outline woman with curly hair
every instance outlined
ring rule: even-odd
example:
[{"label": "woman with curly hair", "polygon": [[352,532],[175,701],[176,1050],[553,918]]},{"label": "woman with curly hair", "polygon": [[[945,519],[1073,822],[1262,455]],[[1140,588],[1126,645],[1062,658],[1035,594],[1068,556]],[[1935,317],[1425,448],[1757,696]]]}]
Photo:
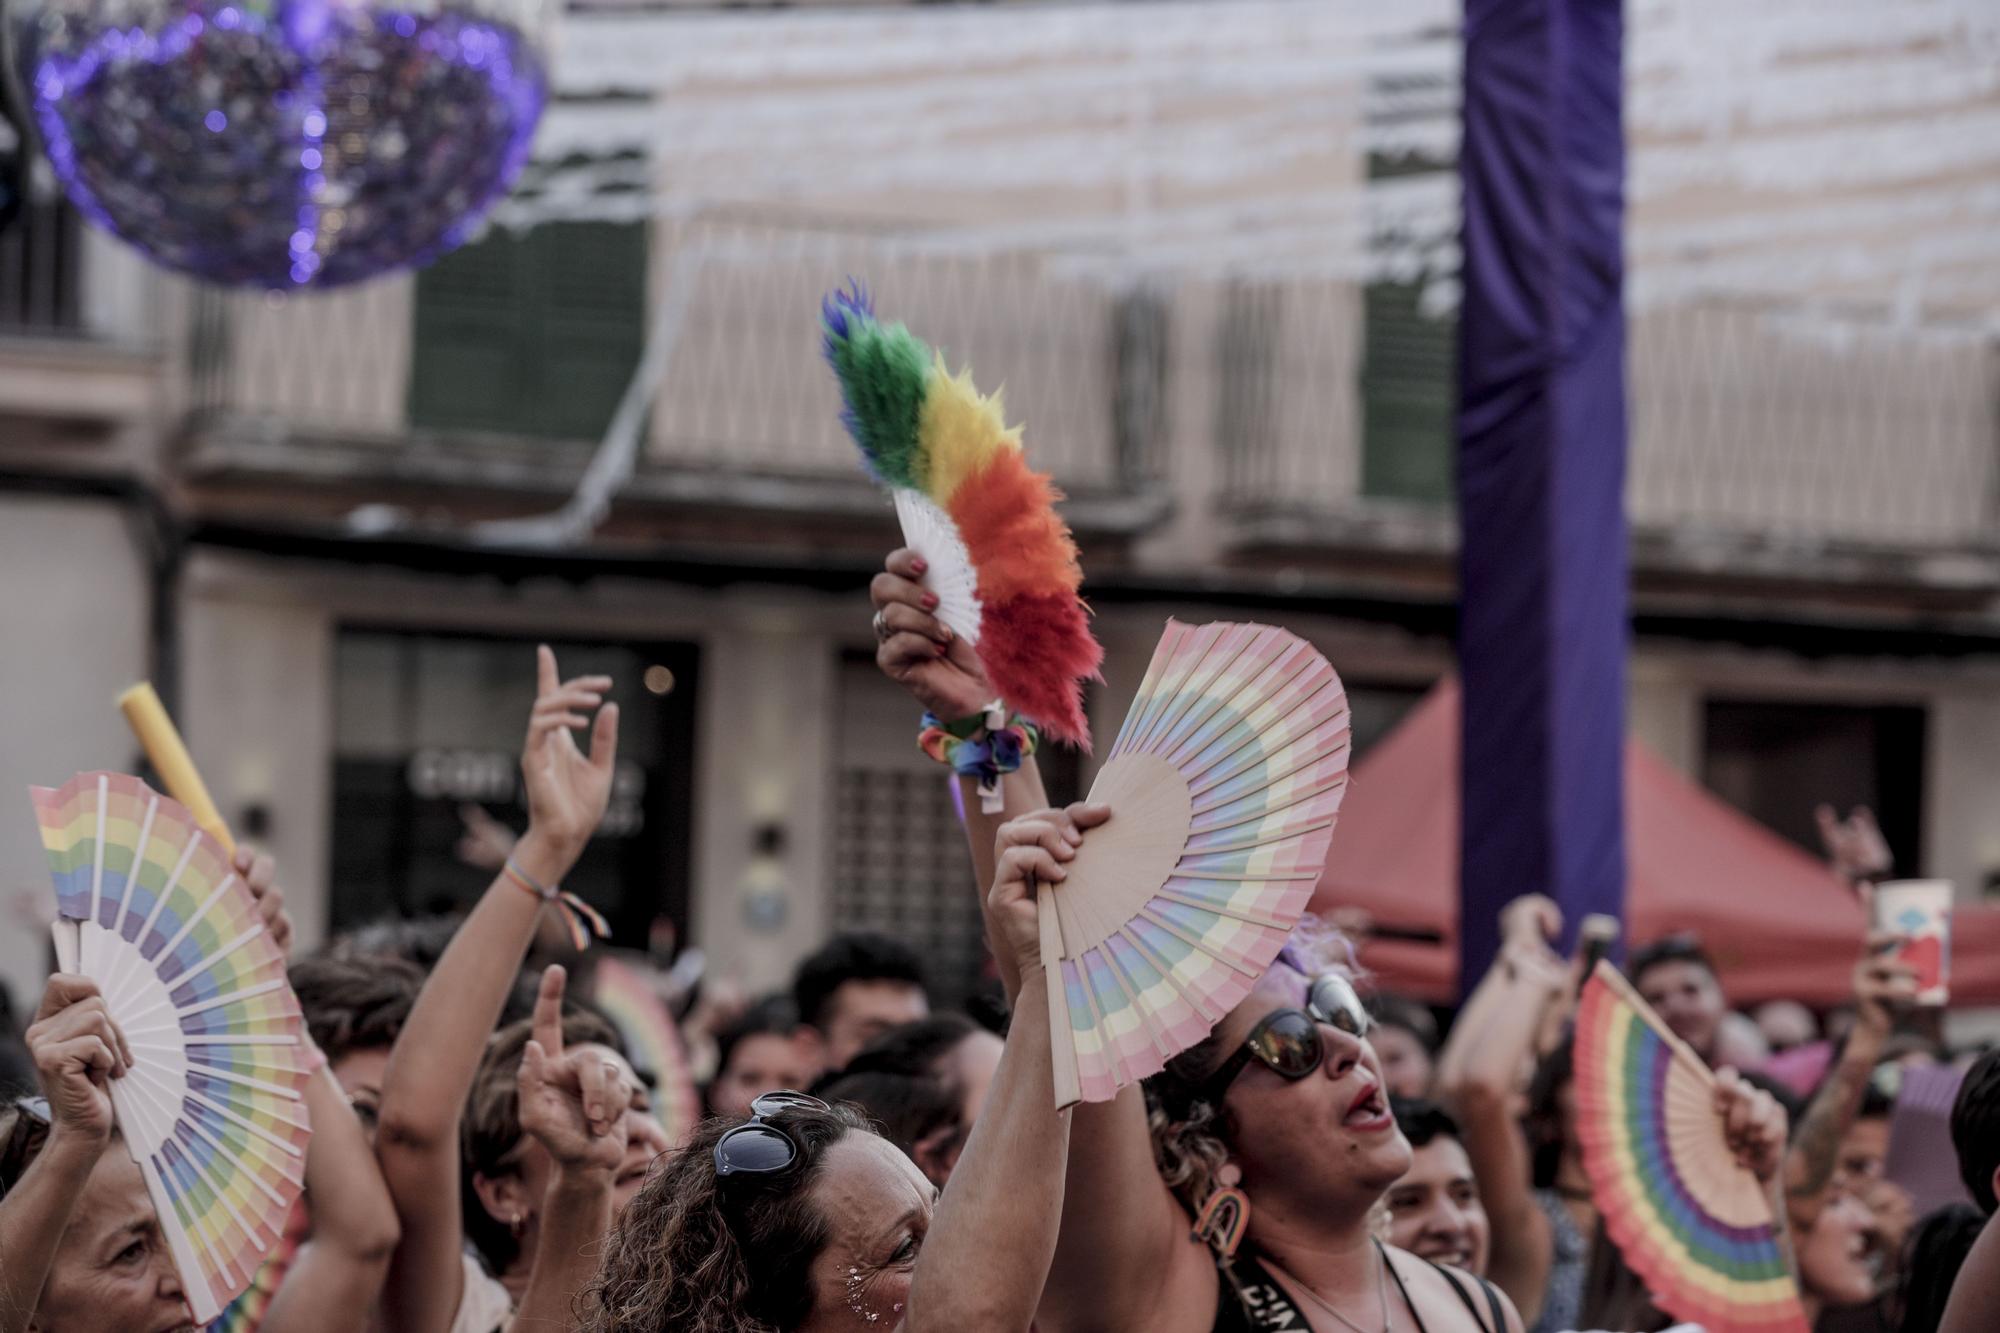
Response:
[{"label": "woman with curly hair", "polygon": [[683,1150],[662,1158],[609,1237],[602,1266],[581,1299],[584,1328],[592,1333],[833,1333],[900,1329],[907,1333],[1005,1333],[1029,1328],[1055,1245],[1066,1169],[1071,1112],[1055,1110],[1049,1022],[1032,880],[1059,885],[1086,829],[1103,821],[1103,810],[1041,811],[1000,829],[987,920],[1019,997],[1014,1022],[983,1110],[942,1196],[909,1157],[872,1129],[861,1112],[791,1091],[756,1098],[749,1120],[709,1120]]}]

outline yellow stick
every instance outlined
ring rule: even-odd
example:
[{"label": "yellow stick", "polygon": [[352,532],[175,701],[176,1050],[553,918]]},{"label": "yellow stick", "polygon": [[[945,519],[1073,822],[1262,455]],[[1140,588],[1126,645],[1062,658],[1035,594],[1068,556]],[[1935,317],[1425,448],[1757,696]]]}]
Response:
[{"label": "yellow stick", "polygon": [[122,693],[116,701],[170,795],[188,809],[199,826],[216,840],[232,858],[236,847],[179,733],[150,682],[140,682]]}]

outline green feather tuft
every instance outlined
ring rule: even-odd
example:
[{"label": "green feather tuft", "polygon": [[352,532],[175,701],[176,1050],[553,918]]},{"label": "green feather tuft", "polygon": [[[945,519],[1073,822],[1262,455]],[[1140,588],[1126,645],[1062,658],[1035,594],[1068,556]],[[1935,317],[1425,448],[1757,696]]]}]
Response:
[{"label": "green feather tuft", "polygon": [[848,424],[875,475],[886,485],[922,489],[924,462],[919,437],[919,422],[932,355],[930,349],[901,324],[884,325],[869,319],[850,321],[844,337],[829,337],[827,353],[841,382],[849,409]]}]

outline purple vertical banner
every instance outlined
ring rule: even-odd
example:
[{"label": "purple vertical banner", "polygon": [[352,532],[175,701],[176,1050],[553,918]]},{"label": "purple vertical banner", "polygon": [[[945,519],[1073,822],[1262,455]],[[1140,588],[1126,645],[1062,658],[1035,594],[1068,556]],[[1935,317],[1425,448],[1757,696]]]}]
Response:
[{"label": "purple vertical banner", "polygon": [[1545,892],[1563,907],[1567,946],[1585,912],[1622,913],[1626,875],[1622,778],[1628,600],[1624,403],[1622,27],[1621,0],[1466,0],[1463,103],[1463,296],[1459,324],[1458,494],[1462,531],[1460,653],[1463,679],[1460,993],[1474,986],[1497,952],[1499,909],[1519,894]]}]

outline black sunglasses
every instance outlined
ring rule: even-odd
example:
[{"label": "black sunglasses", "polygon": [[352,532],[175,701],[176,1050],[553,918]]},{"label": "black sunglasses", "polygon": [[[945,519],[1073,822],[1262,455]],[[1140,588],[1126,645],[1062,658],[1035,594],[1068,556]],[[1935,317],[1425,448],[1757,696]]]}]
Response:
[{"label": "black sunglasses", "polygon": [[719,1179],[735,1175],[773,1175],[789,1169],[800,1155],[797,1143],[780,1125],[768,1122],[769,1118],[788,1110],[803,1109],[824,1112],[832,1110],[826,1101],[799,1092],[784,1090],[761,1095],[751,1103],[751,1120],[726,1132],[717,1142],[713,1152],[714,1169]]},{"label": "black sunglasses", "polygon": [[1219,1108],[1225,1093],[1253,1057],[1287,1081],[1303,1080],[1322,1066],[1326,1052],[1318,1028],[1322,1023],[1357,1039],[1365,1039],[1373,1022],[1349,979],[1337,972],[1315,977],[1309,988],[1306,1009],[1282,1008],[1267,1014],[1252,1030],[1244,1042],[1202,1086],[1195,1097]]}]

